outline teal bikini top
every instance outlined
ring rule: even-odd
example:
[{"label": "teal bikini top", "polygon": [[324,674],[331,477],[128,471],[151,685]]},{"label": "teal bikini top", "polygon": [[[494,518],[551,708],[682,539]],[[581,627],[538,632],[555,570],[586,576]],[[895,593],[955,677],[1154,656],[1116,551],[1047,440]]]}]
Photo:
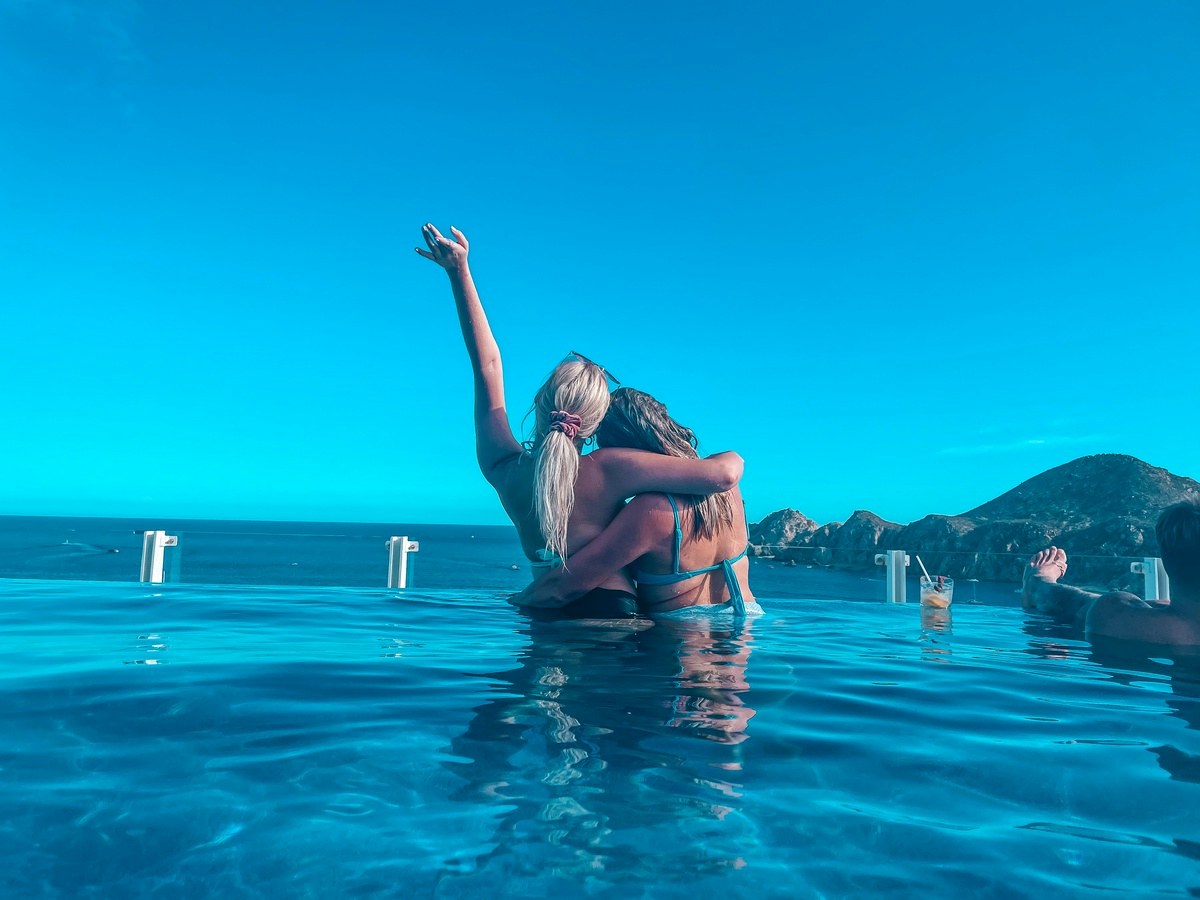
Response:
[{"label": "teal bikini top", "polygon": [[730,604],[735,615],[744,617],[746,612],[743,592],[736,574],[733,569],[733,564],[746,557],[749,549],[749,545],[736,557],[724,560],[711,566],[689,571],[680,571],[680,551],[683,537],[677,505],[673,497],[667,494],[674,516],[674,531],[673,572],[664,574],[650,573],[638,571],[634,574],[635,581],[640,585],[661,585],[678,583],[694,577],[721,569],[724,574],[730,594]]}]

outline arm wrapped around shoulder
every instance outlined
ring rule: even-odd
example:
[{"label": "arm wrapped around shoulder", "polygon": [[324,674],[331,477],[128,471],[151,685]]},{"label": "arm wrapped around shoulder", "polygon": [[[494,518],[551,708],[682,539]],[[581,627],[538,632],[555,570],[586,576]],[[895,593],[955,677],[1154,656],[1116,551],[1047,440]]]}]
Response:
[{"label": "arm wrapped around shoulder", "polygon": [[732,489],[737,486],[744,472],[744,459],[734,451],[726,451],[706,457],[706,461],[716,463],[719,467],[717,474],[716,492],[724,492]]}]

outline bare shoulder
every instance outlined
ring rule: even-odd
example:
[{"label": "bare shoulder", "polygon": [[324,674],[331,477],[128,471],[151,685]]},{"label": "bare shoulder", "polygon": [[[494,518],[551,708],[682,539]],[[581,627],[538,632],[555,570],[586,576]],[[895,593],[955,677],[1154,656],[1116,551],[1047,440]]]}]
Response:
[{"label": "bare shoulder", "polygon": [[629,448],[611,447],[593,449],[585,457],[604,470],[626,465],[633,461],[654,455],[646,451]]},{"label": "bare shoulder", "polygon": [[666,494],[658,493],[644,493],[636,496],[626,504],[622,514],[627,517],[635,517],[644,521],[647,526],[655,531],[674,532],[674,512],[669,499]]},{"label": "bare shoulder", "polygon": [[1100,596],[1095,600],[1098,608],[1115,611],[1133,609],[1148,609],[1152,606],[1135,594],[1125,591],[1115,591]]},{"label": "bare shoulder", "polygon": [[1148,605],[1136,595],[1128,592],[1119,591],[1102,595],[1096,598],[1088,614],[1088,626],[1093,627],[1126,616],[1133,610],[1148,610]]},{"label": "bare shoulder", "polygon": [[1125,592],[1114,592],[1098,597],[1088,612],[1086,620],[1087,633],[1111,637],[1156,642],[1171,642],[1181,626],[1180,617],[1174,614],[1167,603],[1150,603],[1131,593]]}]

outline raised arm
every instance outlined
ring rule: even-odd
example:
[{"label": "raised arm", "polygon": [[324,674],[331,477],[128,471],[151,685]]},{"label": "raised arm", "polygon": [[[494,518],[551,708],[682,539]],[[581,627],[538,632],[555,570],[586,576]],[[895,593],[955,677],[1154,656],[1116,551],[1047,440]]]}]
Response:
[{"label": "raised arm", "polygon": [[444,268],[450,280],[463,337],[470,359],[474,376],[474,410],[477,458],[482,473],[493,485],[498,464],[522,451],[513,434],[506,413],[501,356],[474,284],[467,261],[470,244],[460,230],[450,227],[455,240],[444,238],[432,224],[427,224],[421,229],[428,249],[414,248],[419,255],[431,260]]},{"label": "raised arm", "polygon": [[606,489],[616,498],[623,499],[642,493],[651,492],[698,494],[706,495],[730,490],[740,482],[744,466],[742,458],[731,450],[700,459],[683,458],[625,448],[600,448],[590,455],[603,466]]},{"label": "raised arm", "polygon": [[609,576],[638,559],[670,537],[674,531],[674,517],[665,497],[660,494],[642,494],[628,503],[602,533],[570,558],[567,565],[552,570],[510,600],[515,605],[558,608],[577,599],[604,582]]}]

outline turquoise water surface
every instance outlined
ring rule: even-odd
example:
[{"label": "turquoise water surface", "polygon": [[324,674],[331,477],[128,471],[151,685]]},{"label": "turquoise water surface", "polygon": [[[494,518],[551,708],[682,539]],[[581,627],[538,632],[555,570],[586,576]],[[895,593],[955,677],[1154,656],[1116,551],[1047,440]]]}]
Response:
[{"label": "turquoise water surface", "polygon": [[0,713],[0,895],[19,897],[458,897],[575,895],[621,898],[1184,896],[1200,892],[1200,667],[1184,659],[1112,656],[1009,608],[956,605],[952,620],[924,618],[917,606],[762,598],[767,614],[735,632],[666,625],[531,621],[492,592],[197,586],[0,580]]}]

